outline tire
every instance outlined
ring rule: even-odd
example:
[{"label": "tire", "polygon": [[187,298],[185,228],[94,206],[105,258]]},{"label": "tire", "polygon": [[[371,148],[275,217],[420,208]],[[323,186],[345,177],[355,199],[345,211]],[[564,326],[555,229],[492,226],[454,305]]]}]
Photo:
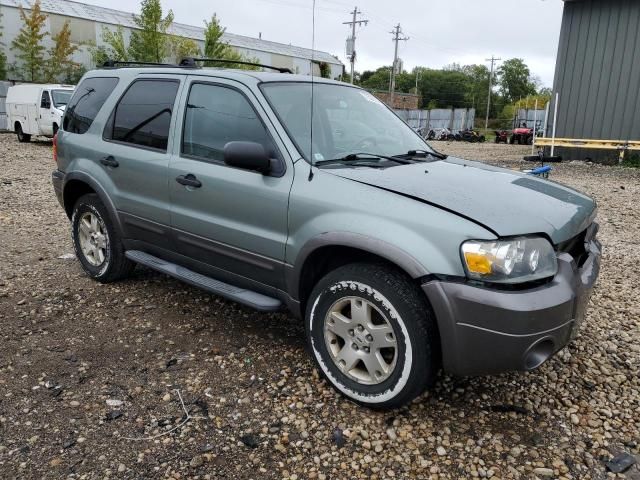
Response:
[{"label": "tire", "polygon": [[533,143],[533,136],[528,136],[527,139],[527,145],[532,145]]},{"label": "tire", "polygon": [[515,139],[516,141],[515,135],[512,135],[509,140],[509,142],[511,145],[515,144]]},{"label": "tire", "polygon": [[53,135],[55,136],[57,133],[59,129],[58,125],[55,122],[53,125]]},{"label": "tire", "polygon": [[20,124],[18,124],[16,129],[16,133],[18,138],[19,143],[27,143],[31,141],[31,135],[29,134],[24,133]]},{"label": "tire", "polygon": [[[433,312],[423,293],[405,274],[384,265],[357,263],[338,268],[321,279],[313,290],[307,305],[305,321],[309,349],[319,371],[335,389],[357,403],[375,409],[397,408],[410,402],[434,382],[439,368],[439,341]],[[364,313],[359,321],[357,313],[352,313],[357,308],[362,312],[370,312],[369,317]],[[346,358],[349,363],[339,366],[340,357]],[[364,322],[364,329],[359,329],[360,322]],[[333,331],[342,331],[341,337]],[[385,346],[376,349],[376,344]],[[375,349],[376,355],[370,352]]]},{"label": "tire", "polygon": [[[109,283],[127,277],[133,270],[136,264],[126,258],[120,235],[114,226],[113,222],[105,206],[96,194],[88,194],[81,197],[74,206],[71,224],[72,228],[72,238],[76,256],[79,260],[84,271],[93,279],[103,283]],[[94,240],[88,240],[89,236]]]}]

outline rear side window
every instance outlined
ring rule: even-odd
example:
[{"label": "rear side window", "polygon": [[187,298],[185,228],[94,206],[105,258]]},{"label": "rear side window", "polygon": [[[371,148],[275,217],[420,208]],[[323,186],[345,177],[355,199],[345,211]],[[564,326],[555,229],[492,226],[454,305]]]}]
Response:
[{"label": "rear side window", "polygon": [[119,102],[112,116],[106,137],[116,141],[127,143],[143,147],[166,151],[168,142],[171,118],[180,81],[174,80],[138,80],[132,84]]},{"label": "rear side window", "polygon": [[184,125],[182,150],[182,154],[220,162],[224,160],[224,146],[230,141],[250,141],[262,144],[271,158],[278,158],[274,144],[264,126],[249,102],[241,93],[233,89],[217,85],[203,84],[194,84],[190,91]]},{"label": "rear side window", "polygon": [[89,129],[95,118],[107,99],[118,83],[118,78],[112,77],[104,78],[98,77],[84,79],[75,91],[67,107],[63,123],[63,129],[68,132],[74,133],[83,134]]}]

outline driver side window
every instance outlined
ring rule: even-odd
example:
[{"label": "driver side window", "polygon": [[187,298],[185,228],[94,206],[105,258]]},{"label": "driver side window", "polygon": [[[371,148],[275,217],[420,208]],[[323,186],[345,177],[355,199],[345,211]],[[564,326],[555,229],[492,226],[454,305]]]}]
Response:
[{"label": "driver side window", "polygon": [[50,96],[48,91],[43,91],[42,94],[40,107],[42,108],[46,108],[46,109],[50,108],[51,104]]},{"label": "driver side window", "polygon": [[191,88],[188,99],[183,131],[182,154],[195,157],[210,161],[224,162],[224,146],[228,143],[234,141],[246,141],[260,143],[271,158],[280,158],[269,134],[249,102],[240,92],[231,88],[217,85],[195,83]]}]

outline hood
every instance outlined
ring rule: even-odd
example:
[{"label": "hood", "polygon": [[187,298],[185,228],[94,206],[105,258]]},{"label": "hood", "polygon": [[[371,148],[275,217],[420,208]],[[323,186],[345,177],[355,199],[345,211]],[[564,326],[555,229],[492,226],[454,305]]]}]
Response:
[{"label": "hood", "polygon": [[591,198],[572,189],[553,182],[519,172],[470,161],[450,157],[445,160],[428,163],[420,163],[384,169],[358,168],[331,169],[326,171],[338,176],[414,198],[450,211],[480,224],[499,236],[507,236],[544,233],[556,244],[566,241],[584,230],[593,221],[597,206]]}]

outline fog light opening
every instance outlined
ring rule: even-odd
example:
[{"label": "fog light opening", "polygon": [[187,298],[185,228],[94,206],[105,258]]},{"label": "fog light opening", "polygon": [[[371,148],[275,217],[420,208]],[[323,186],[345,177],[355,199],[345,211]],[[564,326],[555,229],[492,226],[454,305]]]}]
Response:
[{"label": "fog light opening", "polygon": [[533,345],[526,354],[525,361],[525,370],[533,370],[537,368],[548,359],[552,356],[555,347],[554,342],[550,339],[544,339]]}]

